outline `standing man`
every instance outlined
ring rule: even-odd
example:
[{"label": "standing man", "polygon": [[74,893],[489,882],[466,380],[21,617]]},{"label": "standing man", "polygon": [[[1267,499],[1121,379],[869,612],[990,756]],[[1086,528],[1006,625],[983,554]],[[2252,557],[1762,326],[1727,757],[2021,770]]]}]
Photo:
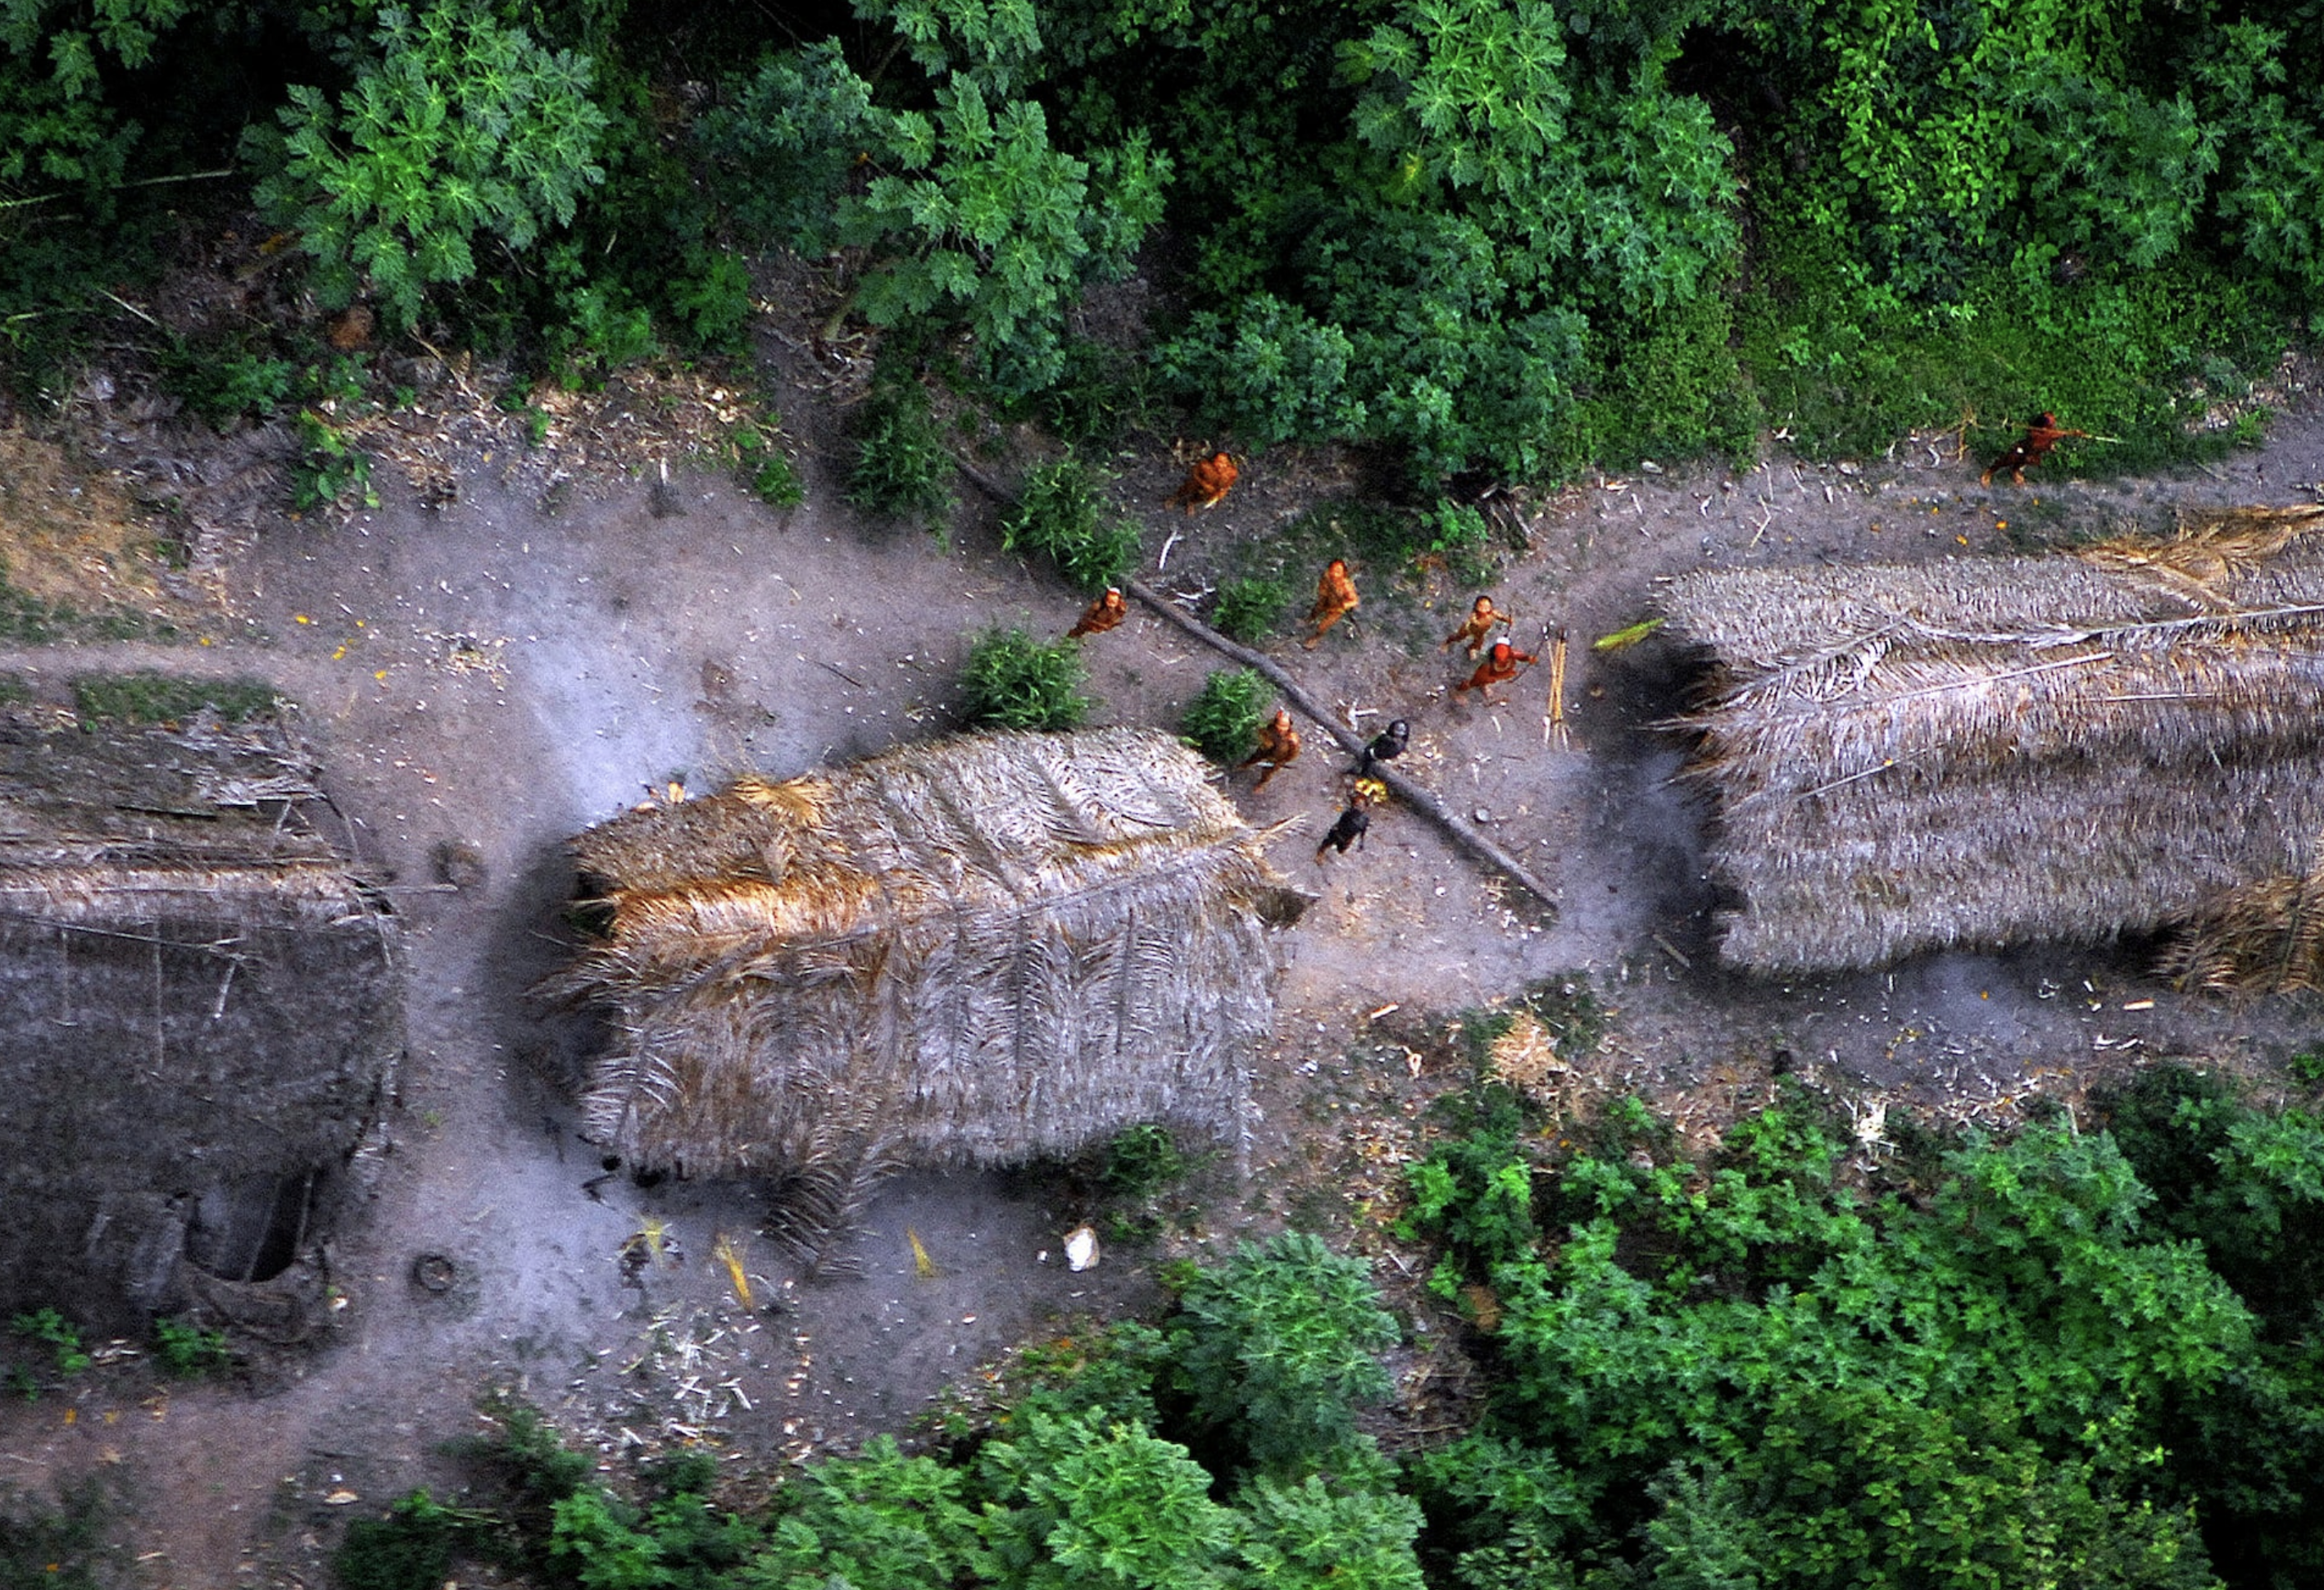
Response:
[{"label": "standing man", "polygon": [[1315,626],[1314,632],[1303,643],[1307,650],[1315,648],[1326,632],[1342,618],[1354,612],[1360,605],[1360,597],[1343,560],[1335,558],[1327,566],[1319,583],[1317,599],[1309,615],[1309,622]]},{"label": "standing man", "polygon": [[1494,643],[1486,659],[1466,681],[1454,687],[1455,698],[1471,689],[1480,690],[1487,704],[1491,704],[1490,688],[1514,679],[1521,673],[1523,667],[1537,661],[1535,656],[1518,651],[1507,642]]},{"label": "standing man", "polygon": [[1253,787],[1253,794],[1262,790],[1277,772],[1297,759],[1301,750],[1300,738],[1287,709],[1278,707],[1271,722],[1259,727],[1257,750],[1239,767],[1247,768],[1263,762],[1268,764]]},{"label": "standing man", "polygon": [[1466,642],[1466,655],[1474,660],[1495,626],[1513,626],[1513,616],[1498,610],[1489,596],[1480,596],[1476,598],[1470,615],[1456,631],[1444,640],[1440,652]]}]

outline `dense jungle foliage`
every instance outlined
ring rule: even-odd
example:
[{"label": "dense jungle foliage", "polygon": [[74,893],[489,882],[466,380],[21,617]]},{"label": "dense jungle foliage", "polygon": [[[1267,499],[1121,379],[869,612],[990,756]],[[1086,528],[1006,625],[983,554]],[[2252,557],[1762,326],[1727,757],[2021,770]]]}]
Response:
[{"label": "dense jungle foliage", "polygon": [[[1980,447],[2042,409],[2114,440],[2080,443],[2068,467],[2131,469],[2250,439],[2217,418],[2324,307],[2324,0],[860,0],[836,6],[629,7],[623,0],[13,0],[0,11],[0,328],[17,390],[57,402],[92,348],[134,344],[213,420],[293,402],[318,328],[216,321],[193,331],[126,309],[193,240],[253,208],[297,254],[321,310],[364,300],[389,334],[419,330],[585,383],[643,356],[733,347],[751,310],[751,256],[780,246],[825,263],[838,291],[827,323],[886,328],[890,350],[974,395],[1083,429],[1176,398],[1242,447],[1339,437],[1370,445],[1422,490],[1460,473],[1525,479],[1709,448],[1748,458],[1769,430],[1819,454],[1885,448],[1907,427],[1960,427]],[[1132,315],[1075,316],[1090,286],[1137,271],[1148,286]]]},{"label": "dense jungle foliage", "polygon": [[[1008,1373],[1014,1400],[938,1421],[911,1456],[883,1437],[858,1456],[819,1461],[775,1491],[712,1492],[718,1465],[700,1456],[612,1490],[522,1407],[506,1407],[468,1493],[448,1502],[420,1493],[350,1531],[338,1567],[347,1590],[434,1590],[462,1561],[495,1563],[541,1584],[666,1590],[2292,1590],[2324,1579],[2324,1125],[2313,1113],[2255,1109],[2215,1075],[2163,1066],[2104,1099],[2085,1130],[2063,1115],[2006,1138],[1924,1133],[1894,1113],[1877,1153],[1821,1095],[1801,1093],[1738,1123],[1705,1160],[1680,1155],[1671,1126],[1632,1100],[1590,1122],[1548,1121],[1492,1081],[1446,1100],[1434,1151],[1412,1167],[1405,1237],[1441,1245],[1425,1321],[1386,1312],[1365,1263],[1295,1233],[1244,1248],[1209,1269],[1176,1265],[1174,1314],[1037,1346]],[[1482,1402],[1451,1422],[1431,1411],[1391,1458],[1366,1430],[1366,1413],[1395,1391],[1382,1353],[1462,1317],[1481,1370]]]}]

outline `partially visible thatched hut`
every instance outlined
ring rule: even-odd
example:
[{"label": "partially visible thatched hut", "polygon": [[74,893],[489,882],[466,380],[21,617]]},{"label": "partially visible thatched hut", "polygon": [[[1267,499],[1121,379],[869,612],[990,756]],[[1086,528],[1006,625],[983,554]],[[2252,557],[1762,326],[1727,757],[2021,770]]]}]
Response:
[{"label": "partially visible thatched hut", "polygon": [[851,766],[779,782],[747,777],[715,796],[629,812],[573,840],[582,874],[612,912],[605,936],[550,988],[611,1005],[620,1041],[596,1068],[585,1107],[590,1133],[641,1168],[776,1179],[810,1244],[844,1220],[853,1199],[881,1171],[902,1165],[993,1164],[1071,1151],[1127,1123],[1160,1121],[1226,1139],[1239,1133],[1250,1055],[1270,1028],[1277,957],[1268,929],[1294,920],[1305,901],[1262,859],[1258,836],[1206,781],[1201,759],[1166,735],[1120,728],[1064,735],[989,734],[908,747]]},{"label": "partially visible thatched hut", "polygon": [[295,1337],[322,1290],[313,1259],[380,1113],[403,1041],[396,925],[378,895],[360,883],[308,813],[318,793],[312,769],[276,722],[226,726],[208,711],[178,728],[81,728],[68,714],[20,707],[0,714],[0,1308],[56,1307],[83,1323],[125,1329],[148,1313],[198,1307],[210,1318]]},{"label": "partially visible thatched hut", "polygon": [[1708,652],[1713,704],[1687,722],[1702,735],[1694,772],[1718,796],[1715,866],[1741,898],[1725,933],[1728,958],[1769,970],[1872,966],[1922,948],[2039,939],[2096,940],[2186,921],[2268,880],[2303,880],[2319,865],[2324,827],[2324,509],[2238,510],[2189,521],[2174,540],[2113,541],[2063,557],[1958,559],[1921,565],[1696,573],[1674,582],[1665,601],[1674,631]]}]

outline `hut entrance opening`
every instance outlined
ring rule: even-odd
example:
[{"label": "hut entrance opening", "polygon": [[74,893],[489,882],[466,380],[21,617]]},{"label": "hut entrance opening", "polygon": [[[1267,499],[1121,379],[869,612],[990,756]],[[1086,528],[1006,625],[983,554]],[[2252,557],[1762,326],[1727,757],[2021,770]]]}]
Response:
[{"label": "hut entrance opening", "polygon": [[215,1278],[235,1282],[264,1282],[281,1275],[300,1253],[327,1179],[320,1170],[310,1169],[282,1175],[245,1177],[214,1186],[199,1197],[185,1231],[185,1253],[187,1260]]}]

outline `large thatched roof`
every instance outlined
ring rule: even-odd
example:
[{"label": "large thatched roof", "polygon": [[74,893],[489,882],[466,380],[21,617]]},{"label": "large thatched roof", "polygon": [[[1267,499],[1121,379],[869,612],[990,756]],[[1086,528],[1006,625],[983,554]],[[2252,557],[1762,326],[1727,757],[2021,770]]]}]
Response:
[{"label": "large thatched roof", "polygon": [[1303,904],[1267,867],[1255,834],[1205,780],[1204,763],[1174,740],[1147,731],[1115,729],[1065,735],[989,734],[908,747],[848,767],[781,782],[747,778],[710,798],[633,811],[574,840],[580,868],[613,909],[610,933],[551,986],[611,1004],[621,1033],[617,1051],[598,1065],[586,1108],[593,1133],[643,1167],[828,1181],[832,1196],[886,1164],[998,1163],[1072,1150],[1126,1123],[1168,1120],[1225,1136],[1237,1131],[1250,1049],[1270,1027],[1276,957],[1266,930]]},{"label": "large thatched roof", "polygon": [[325,1230],[402,1048],[399,959],[392,916],[309,818],[314,772],[277,724],[228,727],[204,715],[181,727],[85,730],[65,716],[22,708],[0,716],[0,1288],[22,1306],[53,1304],[92,1322],[199,1301],[295,1329],[296,1301],[245,1290],[294,1268]]},{"label": "large thatched roof", "polygon": [[1665,604],[1675,631],[1708,650],[1714,670],[1714,703],[1690,721],[1702,735],[1696,772],[1719,797],[1715,864],[1742,898],[1725,936],[1729,958],[1767,969],[1873,966],[1923,948],[2045,938],[2092,940],[2186,920],[2238,888],[2311,871],[2324,828],[2324,509],[2241,510],[2189,522],[2175,540],[2109,542],[2068,557],[1955,559],[1932,564],[1699,573],[1673,582]]}]

